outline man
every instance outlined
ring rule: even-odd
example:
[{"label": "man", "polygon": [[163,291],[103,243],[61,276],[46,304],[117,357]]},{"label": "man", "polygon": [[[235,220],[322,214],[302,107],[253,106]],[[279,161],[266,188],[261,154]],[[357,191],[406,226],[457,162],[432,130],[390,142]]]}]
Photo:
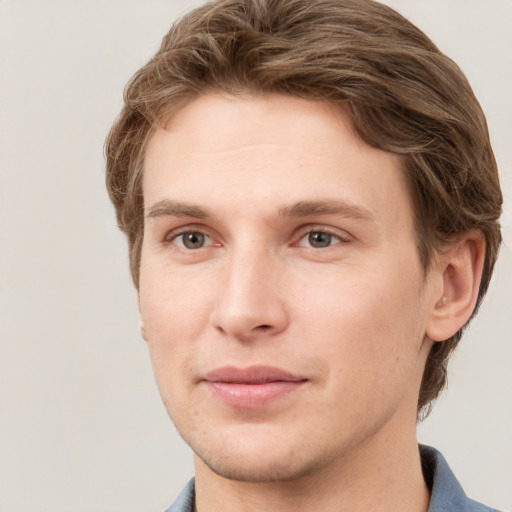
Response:
[{"label": "man", "polygon": [[107,185],[122,230],[128,235],[132,276],[139,295],[142,337],[146,339],[161,397],[176,428],[195,453],[195,476],[169,511],[308,510],[478,511],[490,509],[467,498],[439,452],[416,444],[416,420],[427,414],[445,383],[447,360],[487,289],[500,242],[501,192],[484,116],[462,72],[426,36],[393,10],[368,0],[218,0],[193,10],[170,30],[154,58],[135,75],[125,91],[125,107],[107,139]]}]

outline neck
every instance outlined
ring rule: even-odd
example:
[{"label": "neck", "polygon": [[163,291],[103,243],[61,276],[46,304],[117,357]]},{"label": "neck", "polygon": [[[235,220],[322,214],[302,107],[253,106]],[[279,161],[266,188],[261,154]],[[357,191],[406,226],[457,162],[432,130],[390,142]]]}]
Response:
[{"label": "neck", "polygon": [[382,439],[375,439],[360,446],[345,457],[339,459],[315,472],[292,481],[278,482],[242,482],[226,479],[212,472],[201,460],[196,457],[196,512],[233,512],[246,511],[263,512],[279,510],[285,512],[296,512],[314,510],[320,512],[348,510],[352,512],[391,510],[395,512],[426,512],[429,504],[429,492],[423,478],[415,431],[413,426],[409,435],[402,431],[399,441],[382,433]]}]

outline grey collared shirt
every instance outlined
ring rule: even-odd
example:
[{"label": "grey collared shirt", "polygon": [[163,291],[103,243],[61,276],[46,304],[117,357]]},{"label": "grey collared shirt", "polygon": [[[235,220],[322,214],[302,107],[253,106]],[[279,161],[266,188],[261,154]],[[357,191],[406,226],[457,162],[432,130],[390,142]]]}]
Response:
[{"label": "grey collared shirt", "polygon": [[[497,510],[486,506],[468,498],[442,455],[438,451],[433,448],[425,446],[420,446],[422,466],[426,481],[431,489],[431,498],[428,512],[498,512]],[[194,479],[191,479],[171,506],[164,512],[194,512]]]}]

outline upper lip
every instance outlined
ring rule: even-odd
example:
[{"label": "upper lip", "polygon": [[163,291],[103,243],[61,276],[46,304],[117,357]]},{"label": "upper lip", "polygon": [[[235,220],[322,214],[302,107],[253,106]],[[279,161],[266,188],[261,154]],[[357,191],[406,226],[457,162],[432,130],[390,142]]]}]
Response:
[{"label": "upper lip", "polygon": [[237,383],[242,384],[262,384],[270,382],[282,381],[291,382],[298,382],[308,380],[303,377],[295,375],[282,369],[276,367],[260,365],[256,365],[244,368],[239,368],[232,366],[228,366],[217,368],[205,374],[205,380],[209,382]]}]

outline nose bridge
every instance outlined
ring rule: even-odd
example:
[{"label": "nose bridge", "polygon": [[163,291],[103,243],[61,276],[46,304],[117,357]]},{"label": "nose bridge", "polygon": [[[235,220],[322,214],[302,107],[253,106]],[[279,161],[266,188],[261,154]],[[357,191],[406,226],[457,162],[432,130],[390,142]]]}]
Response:
[{"label": "nose bridge", "polygon": [[281,331],[287,326],[287,317],[279,283],[280,266],[278,257],[260,244],[248,242],[233,249],[227,260],[223,280],[219,285],[218,298],[215,308],[214,315],[215,327],[225,333],[239,339],[251,338],[259,332],[276,333]]}]

